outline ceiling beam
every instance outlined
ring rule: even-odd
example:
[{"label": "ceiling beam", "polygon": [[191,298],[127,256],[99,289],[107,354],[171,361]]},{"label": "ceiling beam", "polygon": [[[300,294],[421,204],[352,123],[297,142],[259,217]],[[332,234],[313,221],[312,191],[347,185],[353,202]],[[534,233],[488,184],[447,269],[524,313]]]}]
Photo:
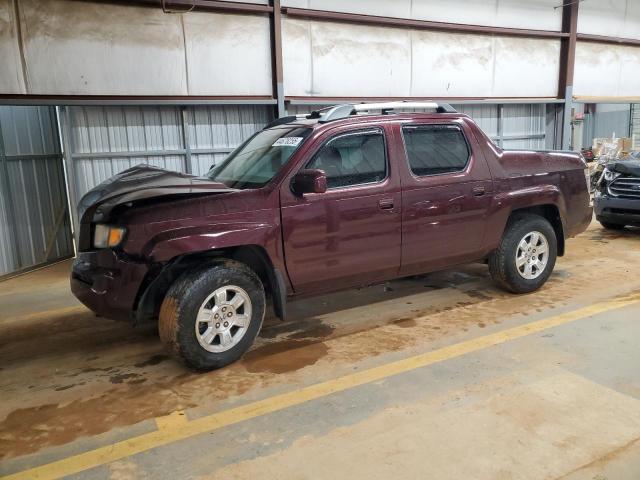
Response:
[{"label": "ceiling beam", "polygon": [[555,31],[528,29],[451,23],[369,15],[307,9],[284,7],[283,12],[289,17],[295,17],[321,21],[330,21],[377,26],[444,31],[481,34],[513,36],[533,38],[562,38],[569,37],[566,33]]},{"label": "ceiling beam", "polygon": [[166,9],[176,13],[194,11],[206,11],[228,13],[263,14],[268,14],[273,12],[273,6],[240,2],[233,2],[217,0],[165,0],[164,2],[161,0],[76,0],[86,2],[119,4],[129,6],[144,6],[161,8],[164,6]]},{"label": "ceiling beam", "polygon": [[577,40],[580,41],[600,43],[616,45],[625,46],[640,47],[640,39],[631,39],[629,38],[615,37],[598,35],[579,33],[577,35]]}]

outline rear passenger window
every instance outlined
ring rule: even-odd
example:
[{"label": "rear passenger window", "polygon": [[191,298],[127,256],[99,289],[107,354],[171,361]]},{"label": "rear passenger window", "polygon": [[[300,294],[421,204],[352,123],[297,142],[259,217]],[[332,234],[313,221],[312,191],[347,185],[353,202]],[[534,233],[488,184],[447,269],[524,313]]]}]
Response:
[{"label": "rear passenger window", "polygon": [[469,151],[467,143],[460,128],[453,125],[425,125],[421,126],[403,126],[403,133],[409,165],[414,175],[423,176],[463,171],[466,167],[469,159]]},{"label": "rear passenger window", "polygon": [[346,134],[335,137],[325,144],[319,152],[307,165],[306,169],[320,169],[326,173],[328,188],[336,188],[364,184],[380,182],[387,177],[387,166],[384,137],[381,130],[372,130]]}]

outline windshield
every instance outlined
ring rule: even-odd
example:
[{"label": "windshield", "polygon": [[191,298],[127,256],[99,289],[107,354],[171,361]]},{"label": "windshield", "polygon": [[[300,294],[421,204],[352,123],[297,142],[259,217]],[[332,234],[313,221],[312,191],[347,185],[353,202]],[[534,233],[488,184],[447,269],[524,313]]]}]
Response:
[{"label": "windshield", "polygon": [[293,153],[310,133],[312,129],[308,128],[294,127],[296,128],[279,128],[264,130],[257,133],[246,142],[235,150],[220,164],[212,168],[207,175],[211,179],[222,183],[231,188],[246,189],[259,188],[267,184],[287,162]]}]

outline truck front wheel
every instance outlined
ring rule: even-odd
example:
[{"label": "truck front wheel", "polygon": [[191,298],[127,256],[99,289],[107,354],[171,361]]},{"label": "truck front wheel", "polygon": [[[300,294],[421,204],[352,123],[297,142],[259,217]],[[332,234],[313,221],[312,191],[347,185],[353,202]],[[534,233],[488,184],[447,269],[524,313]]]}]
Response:
[{"label": "truck front wheel", "polygon": [[259,278],[250,268],[239,262],[227,260],[209,267],[184,274],[170,287],[161,306],[159,317],[159,332],[161,340],[175,353],[181,357],[193,368],[204,371],[223,367],[239,359],[251,346],[261,328],[265,311],[265,297],[264,288]]},{"label": "truck front wheel", "polygon": [[492,278],[503,288],[514,293],[527,293],[538,289],[546,282],[553,270],[557,255],[557,240],[555,232],[551,225],[545,218],[532,214],[523,214],[515,217],[508,224],[499,247],[491,255],[489,259],[489,267]]}]

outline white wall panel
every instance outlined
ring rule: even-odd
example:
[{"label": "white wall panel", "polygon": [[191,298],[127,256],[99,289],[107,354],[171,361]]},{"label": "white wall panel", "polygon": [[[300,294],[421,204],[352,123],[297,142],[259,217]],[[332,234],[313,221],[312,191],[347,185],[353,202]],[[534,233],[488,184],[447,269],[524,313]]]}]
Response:
[{"label": "white wall panel", "polygon": [[627,38],[640,39],[640,2],[637,0],[599,0],[595,1],[581,2],[579,10],[578,23],[578,32],[583,33]]},{"label": "white wall panel", "polygon": [[291,96],[360,96],[383,97],[424,96],[428,97],[485,96],[505,97],[512,96],[546,97],[557,95],[560,42],[556,40],[515,38],[495,36],[449,33],[285,19],[283,33],[285,77],[285,94]]},{"label": "white wall panel", "polygon": [[546,30],[561,30],[561,9],[554,9],[559,3],[555,0],[449,0],[444,2],[440,0],[413,0],[412,14],[413,18],[436,21],[496,26],[502,27],[523,28]]},{"label": "white wall panel", "polygon": [[181,16],[165,14],[159,9],[139,8],[127,6],[63,0],[53,0],[45,2],[37,0],[20,0],[25,53],[28,73],[29,93],[37,94],[146,95],[187,95]]},{"label": "white wall panel", "polygon": [[[287,95],[352,96],[401,96],[409,94],[410,84],[410,61],[411,57],[410,38],[410,31],[406,30],[339,24],[335,23],[286,20],[283,35],[285,70],[285,91]],[[304,53],[311,55],[311,59],[303,60]]]},{"label": "white wall panel", "polygon": [[401,96],[409,94],[411,58],[410,38],[411,32],[405,30],[374,27],[352,26],[320,22],[312,24],[312,50],[314,66],[314,89],[321,91],[320,95],[361,95],[364,91],[373,96]]},{"label": "white wall panel", "polygon": [[20,94],[25,93],[25,88],[17,38],[17,32],[12,2],[11,0],[0,0],[0,61],[2,66],[0,68],[0,93]]},{"label": "white wall panel", "polygon": [[560,42],[556,40],[519,38],[511,37],[495,37],[495,55],[493,96],[534,97],[555,97],[558,92],[558,84],[560,49]]},{"label": "white wall panel", "polygon": [[493,91],[494,65],[495,59],[494,38],[490,36],[480,35],[457,34],[423,31],[412,31],[412,46],[413,50],[412,87],[411,94],[415,96],[438,96],[442,97],[453,96],[491,96]]},{"label": "white wall panel", "polygon": [[282,23],[282,42],[283,54],[284,86],[286,95],[299,95],[304,96],[318,94],[314,92],[313,83],[313,60],[311,36],[311,22],[291,19],[284,17]]},{"label": "white wall panel", "polygon": [[413,41],[412,96],[438,96],[443,97],[460,96],[519,97],[551,97],[557,95],[557,82],[559,67],[559,56],[560,42],[555,40],[533,39],[434,32],[413,31]]},{"label": "white wall panel", "polygon": [[187,55],[189,95],[272,95],[272,90],[269,21],[266,16],[219,14],[192,12],[184,16],[184,23]]},{"label": "white wall panel", "polygon": [[635,97],[640,96],[640,48],[636,47],[609,45],[587,42],[577,42],[576,55],[574,89],[574,96],[619,97]]},{"label": "white wall panel", "polygon": [[282,0],[283,6],[393,17],[446,22],[518,28],[526,28],[546,30],[561,30],[561,9],[554,9],[558,4],[558,0],[397,0]]}]

